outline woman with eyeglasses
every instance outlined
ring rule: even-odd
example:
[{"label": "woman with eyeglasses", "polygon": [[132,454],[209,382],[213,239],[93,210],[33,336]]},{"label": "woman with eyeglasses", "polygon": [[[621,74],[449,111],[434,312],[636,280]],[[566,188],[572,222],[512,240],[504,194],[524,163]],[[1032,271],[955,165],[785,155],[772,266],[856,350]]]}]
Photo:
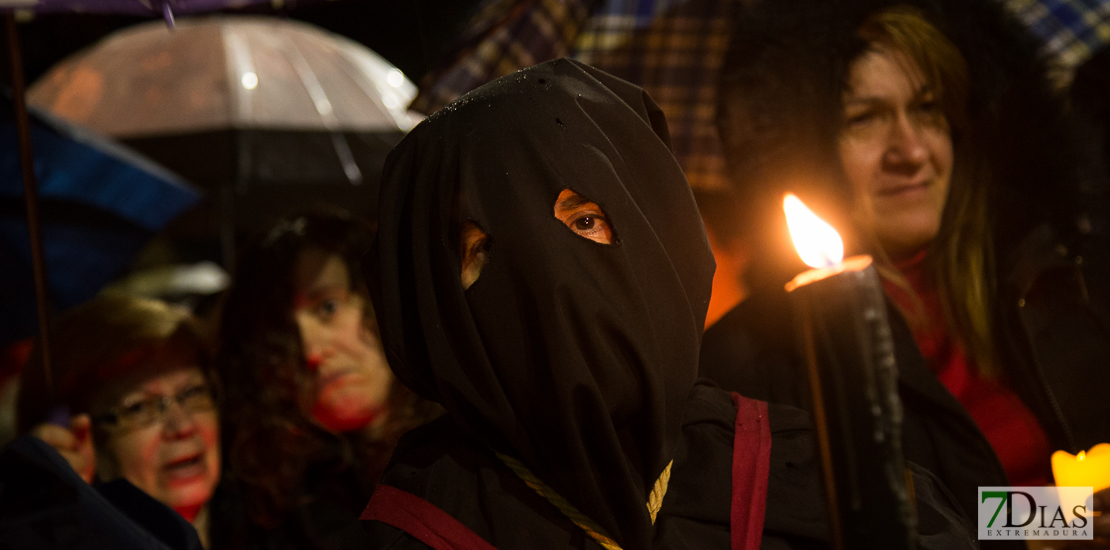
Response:
[{"label": "woman with eyeglasses", "polygon": [[[41,348],[34,350],[23,377],[18,406],[19,432],[34,434],[60,452],[86,481],[109,481],[122,478],[174,510],[194,525],[203,544],[208,547],[208,508],[221,472],[218,413],[209,376],[210,352],[207,341],[195,318],[188,312],[160,302],[125,296],[101,296],[59,317],[53,334],[52,363],[55,397],[51,397],[43,376]],[[71,415],[65,427],[49,421],[63,406]]]}]

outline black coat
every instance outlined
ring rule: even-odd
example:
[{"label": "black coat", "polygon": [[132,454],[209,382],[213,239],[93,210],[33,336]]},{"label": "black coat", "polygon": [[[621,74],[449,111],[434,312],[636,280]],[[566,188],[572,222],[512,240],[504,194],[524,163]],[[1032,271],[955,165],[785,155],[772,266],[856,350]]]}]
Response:
[{"label": "black coat", "polygon": [[251,489],[233,476],[224,476],[209,505],[211,550],[354,550],[368,548],[365,524],[357,519],[375,486],[368,473],[371,469],[366,463],[353,457],[347,443],[336,437],[327,443],[304,469],[302,484],[292,507],[281,515],[280,520],[268,525],[251,517]]},{"label": "black coat", "polygon": [[[993,326],[999,364],[1015,392],[1036,416],[1054,448],[1075,452],[1110,440],[1110,367],[1110,231],[1106,222],[1106,181],[1080,131],[1046,77],[1047,61],[1038,55],[1039,44],[999,3],[988,0],[784,0],[758,3],[742,15],[722,77],[720,128],[733,178],[745,200],[758,262],[754,296],[725,316],[704,335],[700,373],[728,389],[771,402],[806,406],[792,311],[782,284],[803,268],[789,245],[781,208],[782,188],[809,181],[814,188],[797,189],[814,197],[814,207],[823,204],[831,222],[853,236],[849,187],[841,169],[837,141],[842,122],[842,90],[851,61],[867,46],[855,33],[868,14],[895,4],[909,4],[920,10],[958,48],[968,65],[967,121],[962,134],[952,134],[958,162],[988,167],[986,185],[994,271],[987,276],[995,291]],[[905,415],[903,449],[907,459],[932,471],[945,483],[970,518],[976,518],[976,487],[1009,484],[995,453],[970,416],[928,368],[904,319],[894,307],[889,307]],[[854,252],[868,252],[857,238]],[[769,228],[760,236],[755,225]]]},{"label": "black coat", "polygon": [[[571,548],[596,549],[601,547],[504,466],[489,449],[469,437],[446,416],[405,434],[381,483],[410,492],[444,510],[497,548]],[[655,525],[653,547],[664,549],[728,548],[730,544],[730,511],[735,407],[726,391],[701,384],[694,389],[686,411],[680,448],[675,456],[670,485]],[[761,549],[826,548],[828,535],[813,435],[808,415],[793,406],[770,406],[768,412],[772,442]],[[914,480],[917,496],[919,547],[952,550],[975,547],[968,529],[948,496],[928,474],[915,469]],[[430,548],[406,533],[385,523],[371,522],[371,547],[398,550],[425,550]]]},{"label": "black coat", "polygon": [[63,457],[53,448],[34,436],[22,436],[0,449],[0,549],[79,550],[109,548],[125,550],[202,550],[196,530],[178,514],[123,479],[93,486],[81,479]]},{"label": "black coat", "polygon": [[[601,547],[503,465],[489,449],[465,435],[447,416],[405,435],[382,482],[412,493],[442,508],[497,548],[573,548],[596,549]],[[655,527],[655,544],[662,548],[729,548],[729,535],[733,423],[736,411],[726,392],[703,386],[694,392],[684,425],[682,445],[675,457],[670,485]],[[824,548],[826,535],[812,436],[806,416],[794,408],[778,407],[771,410],[772,453],[763,548]],[[383,523],[373,522],[372,548],[413,549],[429,548],[407,534]]]},{"label": "black coat", "polygon": [[318,482],[311,486],[300,503],[286,514],[279,524],[269,527],[258,524],[249,518],[242,490],[234,481],[225,479],[218,488],[210,504],[210,530],[211,550],[352,550],[370,548],[365,523],[357,519],[370,493],[350,469],[338,472],[319,469],[315,471]]},{"label": "black coat", "polygon": [[[1015,267],[1002,281],[998,317],[999,341],[1006,343],[1001,360],[1016,393],[1035,414],[1053,447],[1074,453],[1110,439],[1110,400],[1105,399],[1110,377],[1105,358],[1110,357],[1110,317],[1107,308],[1110,286],[1110,240],[1093,233],[1062,239],[1043,226],[1030,234],[1010,264]],[[971,417],[928,368],[902,315],[892,306],[887,309],[896,346],[900,394],[904,405],[903,446],[906,459],[931,471],[947,486],[969,519],[977,516],[977,487],[1010,485],[994,451]],[[757,293],[724,316],[705,333],[699,373],[727,389],[758,399],[809,408],[805,376],[796,339],[793,311],[786,291],[773,289]]]},{"label": "black coat", "polygon": [[[572,61],[556,59],[488,83],[421,122],[390,155],[383,177],[379,232],[369,267],[380,276],[370,281],[385,350],[397,377],[425,398],[442,403],[449,416],[403,437],[381,482],[425,499],[498,548],[587,548],[595,544],[496,459],[491,449],[514,458],[624,548],[729,548],[736,410],[727,392],[696,387],[697,361],[713,272],[711,253],[689,188],[668,149],[666,126],[659,109],[641,89]],[[820,494],[804,413],[785,407],[758,419],[771,429],[769,506],[763,528],[768,549],[774,540],[805,548],[821,542]],[[589,202],[591,216],[565,222],[557,214],[567,189]],[[418,542],[378,524],[372,547],[420,547]],[[655,522],[645,503],[668,468],[671,482]],[[480,258],[486,254],[479,278],[465,289],[459,274],[466,260]],[[488,240],[461,253],[463,226],[477,227]],[[601,226],[611,228],[610,238],[594,240],[575,230]],[[776,498],[779,490],[794,491],[793,499]]]}]

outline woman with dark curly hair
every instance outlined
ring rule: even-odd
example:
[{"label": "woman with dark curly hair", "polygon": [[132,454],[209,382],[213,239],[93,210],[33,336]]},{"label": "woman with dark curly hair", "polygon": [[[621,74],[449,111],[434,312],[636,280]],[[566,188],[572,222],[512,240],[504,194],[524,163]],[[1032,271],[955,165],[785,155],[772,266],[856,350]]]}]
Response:
[{"label": "woman with dark curly hair", "polygon": [[245,251],[224,305],[218,366],[226,391],[224,434],[229,482],[224,507],[243,506],[247,524],[223,526],[231,531],[218,538],[233,546],[345,547],[362,543],[361,529],[356,520],[401,433],[435,415],[435,406],[421,400],[395,380],[386,363],[358,260],[367,249],[373,232],[370,225],[336,211],[315,211],[285,218]]}]

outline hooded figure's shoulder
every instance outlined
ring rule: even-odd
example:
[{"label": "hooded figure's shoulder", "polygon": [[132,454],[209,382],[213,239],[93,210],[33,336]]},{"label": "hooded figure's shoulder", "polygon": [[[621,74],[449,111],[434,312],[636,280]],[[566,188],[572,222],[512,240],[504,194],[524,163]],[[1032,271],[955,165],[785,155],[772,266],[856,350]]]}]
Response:
[{"label": "hooded figure's shoulder", "polygon": [[[675,454],[670,483],[656,527],[656,548],[730,548],[733,490],[733,464],[735,453],[737,408],[731,394],[713,385],[701,383],[694,387],[687,405],[680,444]],[[791,406],[768,405],[766,410],[771,442],[771,450],[763,528],[763,548],[824,548],[827,534],[811,426],[807,413]]]},{"label": "hooded figure's shoulder", "polygon": [[[737,454],[736,439],[737,408],[731,393],[709,384],[700,382],[691,393],[684,419],[680,446],[676,452],[668,491],[656,524],[655,547],[671,549],[730,548],[732,506],[736,487],[733,482],[734,458]],[[828,529],[815,433],[808,413],[790,405],[768,404],[765,410],[771,445],[763,519],[761,549],[826,548],[828,544]],[[917,498],[919,545],[923,548],[976,548],[969,523],[956,506],[942,482],[922,468],[909,463]]]},{"label": "hooded figure's shoulder", "polygon": [[[497,548],[596,548],[578,528],[523,482],[497,458],[493,451],[468,436],[447,414],[425,425],[414,429],[402,437],[379,484],[404,491],[443,511],[463,526]],[[425,549],[429,547],[404,531],[379,521],[371,521],[369,527],[372,548],[409,549]]]},{"label": "hooded figure's shoulder", "polygon": [[801,406],[803,397],[800,391],[796,353],[794,317],[788,295],[782,288],[772,288],[754,293],[726,314],[705,332],[699,358],[699,376],[711,380],[723,388],[738,392],[744,396],[769,402]]}]

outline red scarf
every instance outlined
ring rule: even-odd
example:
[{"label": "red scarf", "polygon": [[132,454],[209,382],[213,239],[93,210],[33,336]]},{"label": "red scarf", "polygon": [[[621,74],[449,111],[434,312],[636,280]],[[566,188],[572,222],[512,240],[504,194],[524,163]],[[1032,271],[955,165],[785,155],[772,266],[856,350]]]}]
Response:
[{"label": "red scarf", "polygon": [[903,311],[916,311],[923,306],[920,323],[912,323],[915,340],[930,369],[969,413],[992,446],[1013,486],[1041,486],[1049,484],[1051,450],[1046,434],[1031,411],[1012,390],[1009,381],[1003,376],[996,378],[983,377],[974,366],[959,343],[950,336],[943,312],[940,295],[926,269],[924,252],[895,266],[903,275],[921,301],[920,306],[915,306],[914,300],[907,291],[884,279],[884,290]]}]

